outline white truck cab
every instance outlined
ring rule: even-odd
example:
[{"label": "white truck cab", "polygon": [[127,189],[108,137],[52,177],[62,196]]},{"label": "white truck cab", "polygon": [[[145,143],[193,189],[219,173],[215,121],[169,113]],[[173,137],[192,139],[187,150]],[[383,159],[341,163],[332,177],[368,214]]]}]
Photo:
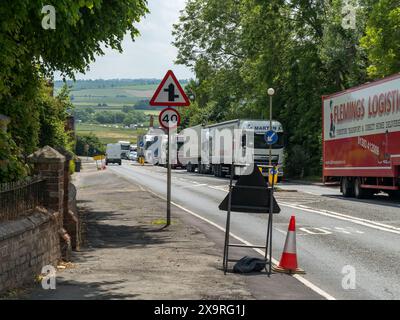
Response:
[{"label": "white truck cab", "polygon": [[118,144],[107,144],[106,153],[106,165],[108,165],[110,163],[115,163],[121,165],[122,165],[121,151],[121,144],[117,143]]}]

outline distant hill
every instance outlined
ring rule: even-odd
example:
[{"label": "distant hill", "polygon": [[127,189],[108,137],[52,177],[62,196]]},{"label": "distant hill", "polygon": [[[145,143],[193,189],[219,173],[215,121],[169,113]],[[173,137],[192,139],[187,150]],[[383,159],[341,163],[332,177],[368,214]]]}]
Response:
[{"label": "distant hill", "polygon": [[[67,85],[71,88],[70,97],[75,107],[79,108],[92,107],[96,109],[107,110],[119,110],[125,105],[129,106],[140,105],[140,109],[157,110],[160,108],[152,108],[145,103],[150,99],[157,87],[161,81],[160,79],[118,79],[104,80],[100,79],[98,80],[87,80],[67,81]],[[55,81],[55,91],[59,91],[64,84],[63,81]],[[179,80],[183,86],[187,84],[189,80]]]},{"label": "distant hill", "polygon": [[[153,85],[157,85],[162,81],[159,79],[112,79],[108,80],[99,79],[95,80],[78,80],[75,82],[69,80],[67,83],[68,86],[73,88],[74,91],[90,89],[115,88],[113,87],[141,86]],[[64,82],[59,80],[60,81],[55,81],[55,88],[57,89],[61,88],[64,84]],[[182,84],[186,81],[185,79]]]}]

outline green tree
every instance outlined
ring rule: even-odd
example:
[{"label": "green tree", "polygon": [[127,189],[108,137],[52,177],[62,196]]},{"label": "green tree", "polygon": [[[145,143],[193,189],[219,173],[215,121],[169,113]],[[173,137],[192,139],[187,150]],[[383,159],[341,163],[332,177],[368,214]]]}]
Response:
[{"label": "green tree", "polygon": [[[321,140],[322,120],[321,96],[339,91],[364,82],[368,79],[366,70],[368,61],[365,51],[359,46],[360,40],[365,35],[365,23],[368,19],[374,0],[359,0],[360,6],[357,10],[356,30],[348,30],[342,27],[343,0],[272,0],[268,1],[252,0],[231,0],[222,2],[215,0],[189,0],[180,20],[174,27],[175,45],[179,51],[177,62],[189,66],[194,70],[197,79],[187,85],[196,95],[196,102],[184,114],[186,118],[181,127],[203,123],[208,123],[240,117],[245,118],[265,119],[269,117],[267,88],[272,87],[276,89],[273,117],[282,122],[288,137],[286,164],[288,174],[314,175],[321,172]],[[301,155],[302,162],[297,161]]]},{"label": "green tree", "polygon": [[27,175],[29,171],[28,166],[24,162],[20,148],[18,148],[14,141],[11,138],[9,134],[0,130],[0,183],[14,181],[18,179]]},{"label": "green tree", "polygon": [[42,147],[47,145],[52,146],[60,146],[65,148],[70,151],[73,151],[74,147],[73,146],[74,142],[70,136],[70,132],[66,132],[65,128],[65,124],[68,114],[74,108],[69,98],[69,92],[66,85],[55,98],[50,95],[50,88],[43,86],[41,90],[40,89],[41,95],[37,105],[40,107],[40,117],[39,146]]},{"label": "green tree", "polygon": [[400,72],[400,0],[378,0],[374,6],[368,20],[365,37],[362,38],[361,45],[367,52],[369,60],[368,73],[372,78],[377,78],[386,76]]},{"label": "green tree", "polygon": [[99,138],[92,133],[87,134],[89,135],[83,136],[77,136],[76,147],[76,154],[79,156],[89,156],[91,157],[97,155],[106,153],[105,152],[105,146],[100,142]]},{"label": "green tree", "polygon": [[56,12],[56,30],[44,30],[41,24],[43,16],[41,12],[44,4],[42,0],[3,0],[0,5],[0,14],[2,21],[0,28],[0,113],[8,116],[12,119],[8,129],[12,139],[24,156],[30,154],[40,145],[47,142],[57,144],[65,143],[60,122],[52,123],[54,119],[61,120],[64,115],[62,108],[63,102],[57,98],[53,102],[43,87],[43,80],[51,77],[55,71],[60,71],[63,76],[74,77],[75,72],[85,72],[89,64],[95,60],[95,56],[104,54],[104,47],[122,51],[121,42],[128,31],[133,39],[139,35],[135,25],[148,11],[146,0],[129,0],[117,1],[87,0],[77,1],[73,0],[57,1],[53,2]]}]

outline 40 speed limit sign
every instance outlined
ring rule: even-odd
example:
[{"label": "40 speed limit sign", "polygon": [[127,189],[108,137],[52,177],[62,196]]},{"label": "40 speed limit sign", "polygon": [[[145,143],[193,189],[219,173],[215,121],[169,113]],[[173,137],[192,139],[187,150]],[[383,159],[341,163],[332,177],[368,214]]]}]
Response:
[{"label": "40 speed limit sign", "polygon": [[166,129],[172,129],[176,128],[180,125],[181,119],[180,115],[177,110],[170,108],[166,108],[160,113],[159,118],[159,122],[162,127]]}]

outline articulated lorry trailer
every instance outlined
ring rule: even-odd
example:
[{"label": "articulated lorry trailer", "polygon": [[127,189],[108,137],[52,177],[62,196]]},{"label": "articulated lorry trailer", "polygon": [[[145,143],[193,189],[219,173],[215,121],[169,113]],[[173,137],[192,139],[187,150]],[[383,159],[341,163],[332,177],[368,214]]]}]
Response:
[{"label": "articulated lorry trailer", "polygon": [[341,92],[323,97],[323,182],[336,181],[340,182],[342,194],[348,197],[364,198],[383,191],[394,197],[399,197],[400,191],[400,74],[370,83]]},{"label": "articulated lorry trailer", "polygon": [[[231,165],[224,160],[225,155],[235,154],[235,148],[239,148],[240,152],[244,154],[246,147],[251,147],[254,153],[253,158],[254,164],[260,167],[264,176],[268,176],[269,156],[269,146],[265,139],[266,132],[270,130],[270,122],[266,120],[242,120],[238,119],[206,126],[197,126],[183,130],[179,135],[186,136],[185,144],[191,143],[193,152],[189,155],[181,150],[179,156],[189,172],[196,172],[206,174],[213,174],[218,177],[223,177],[230,173]],[[272,146],[272,164],[278,166],[278,174],[281,180],[283,173],[284,147],[284,134],[282,125],[276,121],[272,121],[272,129],[278,134],[278,142]],[[235,130],[242,130],[243,134],[240,138],[240,144],[233,143],[233,137],[235,137]],[[230,140],[220,144],[222,132],[230,132]],[[253,136],[250,146],[247,140],[250,131]],[[246,167],[250,163],[241,163],[241,167]],[[187,131],[191,131],[190,137],[188,137]],[[218,142],[219,148],[215,149]]]}]

